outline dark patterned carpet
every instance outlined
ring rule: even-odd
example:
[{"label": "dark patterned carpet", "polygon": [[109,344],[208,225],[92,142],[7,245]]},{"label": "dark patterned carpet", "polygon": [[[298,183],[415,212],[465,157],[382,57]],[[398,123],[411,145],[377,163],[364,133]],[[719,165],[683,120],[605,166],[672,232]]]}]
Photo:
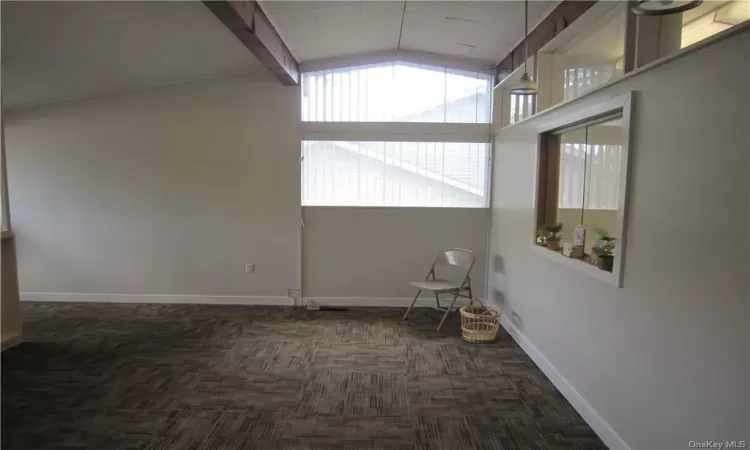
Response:
[{"label": "dark patterned carpet", "polygon": [[603,444],[518,346],[505,334],[495,344],[479,345],[461,342],[457,314],[450,318],[441,332],[434,331],[440,312],[417,308],[406,322],[400,321],[403,309],[353,308],[346,312],[310,312],[294,308],[185,305],[25,304],[25,343],[2,354],[2,450],[49,449],[340,449],[600,449]]}]

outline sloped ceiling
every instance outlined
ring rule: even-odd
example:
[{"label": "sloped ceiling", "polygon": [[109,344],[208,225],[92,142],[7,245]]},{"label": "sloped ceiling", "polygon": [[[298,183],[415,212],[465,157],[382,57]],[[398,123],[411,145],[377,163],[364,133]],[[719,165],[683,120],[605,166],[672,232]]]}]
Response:
[{"label": "sloped ceiling", "polygon": [[[260,3],[299,62],[387,50],[405,49],[475,60],[484,63],[498,63],[524,35],[523,24],[524,2],[515,0],[492,1],[304,1],[266,1]],[[531,27],[556,5],[559,1],[529,1],[529,23]]]},{"label": "sloped ceiling", "polygon": [[186,81],[223,74],[261,69],[261,65],[252,55],[201,2],[167,2],[149,1],[133,2],[63,1],[35,2],[2,2],[2,68],[3,106],[12,107],[90,96],[105,92]]},{"label": "sloped ceiling", "polygon": [[[200,1],[76,1],[2,1],[2,79],[4,107],[17,107],[91,96],[107,92],[175,83],[226,74],[264,70],[261,64]],[[261,3],[296,58],[301,62],[387,50],[404,49],[474,60],[484,64],[497,62],[523,37],[523,2],[514,0],[494,1],[284,1],[274,0]],[[538,22],[559,1],[529,1],[530,26]]]}]

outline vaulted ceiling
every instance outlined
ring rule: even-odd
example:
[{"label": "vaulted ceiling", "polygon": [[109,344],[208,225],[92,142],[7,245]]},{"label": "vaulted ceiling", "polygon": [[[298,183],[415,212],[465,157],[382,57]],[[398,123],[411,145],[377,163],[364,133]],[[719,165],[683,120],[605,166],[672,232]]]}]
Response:
[{"label": "vaulted ceiling", "polygon": [[[498,63],[523,36],[524,2],[516,0],[484,1],[299,1],[265,1],[260,3],[299,62],[387,50],[405,49],[471,59],[486,63]],[[529,23],[532,27],[559,2],[555,1],[529,1]]]},{"label": "vaulted ceiling", "polygon": [[[92,96],[107,92],[168,84],[233,73],[263,70],[262,65],[201,1],[15,1],[2,3],[2,79],[4,107],[15,107]],[[388,50],[404,49],[474,60],[485,64],[498,62],[523,37],[523,2],[518,0],[486,1],[292,1],[268,0],[260,3],[297,60],[301,62]],[[535,1],[529,1],[530,27],[538,22],[559,1]]]},{"label": "vaulted ceiling", "polygon": [[2,2],[2,66],[3,106],[10,107],[90,96],[105,92],[166,84],[209,77],[225,73],[262,69],[259,62],[201,2],[118,1],[106,2],[31,1],[27,2]]}]

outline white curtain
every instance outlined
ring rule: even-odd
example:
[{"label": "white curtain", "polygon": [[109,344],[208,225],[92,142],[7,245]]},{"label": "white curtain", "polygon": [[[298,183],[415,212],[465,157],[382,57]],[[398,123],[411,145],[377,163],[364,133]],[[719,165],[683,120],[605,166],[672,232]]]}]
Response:
[{"label": "white curtain", "polygon": [[525,119],[534,114],[536,107],[536,95],[524,95],[510,94],[510,112],[509,123],[515,123]]},{"label": "white curtain", "polygon": [[567,101],[578,97],[612,80],[621,74],[621,70],[617,68],[617,62],[604,62],[599,64],[590,66],[569,68],[565,70],[564,91],[564,100]]},{"label": "white curtain", "polygon": [[326,205],[345,206],[465,207],[487,207],[487,194],[489,143],[397,142],[329,141],[303,141],[302,204],[306,206]]},{"label": "white curtain", "polygon": [[356,67],[302,73],[302,120],[314,122],[428,122],[451,123],[490,123],[491,75],[403,62],[389,62]]},{"label": "white curtain", "polygon": [[576,209],[603,209],[614,210],[618,209],[621,145],[591,145],[572,143],[564,143],[561,148],[560,175],[558,198],[558,207]]}]

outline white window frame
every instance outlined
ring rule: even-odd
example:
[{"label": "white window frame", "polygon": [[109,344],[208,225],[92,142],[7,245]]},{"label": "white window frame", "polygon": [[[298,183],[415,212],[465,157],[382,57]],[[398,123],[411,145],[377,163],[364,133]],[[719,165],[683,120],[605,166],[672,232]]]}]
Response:
[{"label": "white window frame", "polygon": [[[575,109],[569,112],[551,111],[545,120],[537,126],[536,131],[540,134],[538,152],[543,151],[541,135],[547,133],[587,122],[611,113],[621,112],[622,116],[623,138],[620,161],[618,204],[615,226],[615,232],[611,235],[617,239],[617,249],[615,253],[613,271],[609,272],[600,269],[585,262],[563,256],[559,253],[551,251],[536,244],[536,229],[530,230],[531,234],[530,244],[533,252],[562,264],[572,269],[619,288],[623,287],[625,256],[627,247],[626,236],[628,205],[628,178],[630,158],[632,151],[632,124],[635,93],[631,92],[628,94],[608,99],[590,106]],[[540,186],[539,173],[539,167],[537,170],[534,198],[538,198],[536,190]],[[538,210],[542,205],[536,204],[535,209],[535,218]]]},{"label": "white window frame", "polygon": [[[460,75],[469,79],[474,78],[476,82],[486,82],[485,88],[476,90],[476,94],[485,94],[491,97],[488,105],[480,110],[476,101],[476,120],[481,115],[483,120],[491,123],[491,99],[493,74],[481,66],[472,68],[456,68],[456,64],[440,64],[417,62],[414,57],[407,59],[400,58],[361,64],[337,66],[328,66],[324,69],[302,71],[302,122],[326,122],[361,123],[369,120],[348,120],[347,116],[361,116],[364,112],[360,109],[363,105],[370,122],[383,123],[478,123],[469,120],[463,121],[454,117],[449,117],[452,113],[450,106],[455,99],[449,100],[448,75]],[[396,110],[389,110],[386,105],[396,106],[403,101],[408,100],[408,94],[401,92],[405,87],[396,82],[397,78],[391,78],[391,89],[386,89],[376,98],[383,100],[383,95],[389,100],[382,104],[377,101],[379,107],[372,111],[367,106],[372,94],[368,89],[379,78],[387,77],[389,72],[395,77],[397,67],[403,63],[404,68],[421,69],[434,72],[431,76],[444,76],[444,85],[433,90],[421,92],[423,95],[429,92],[429,96],[435,95],[434,101],[442,98],[443,102],[431,105],[435,107],[443,106],[443,120],[432,120],[420,122],[419,120],[396,120],[395,116],[388,120],[376,118],[380,113],[387,117],[395,114]],[[344,93],[358,96],[364,95],[362,101],[352,102],[345,100]],[[328,82],[337,82],[338,87],[328,86]],[[463,93],[471,92],[475,88],[471,87]],[[370,73],[371,69],[376,71],[375,75]]]}]

